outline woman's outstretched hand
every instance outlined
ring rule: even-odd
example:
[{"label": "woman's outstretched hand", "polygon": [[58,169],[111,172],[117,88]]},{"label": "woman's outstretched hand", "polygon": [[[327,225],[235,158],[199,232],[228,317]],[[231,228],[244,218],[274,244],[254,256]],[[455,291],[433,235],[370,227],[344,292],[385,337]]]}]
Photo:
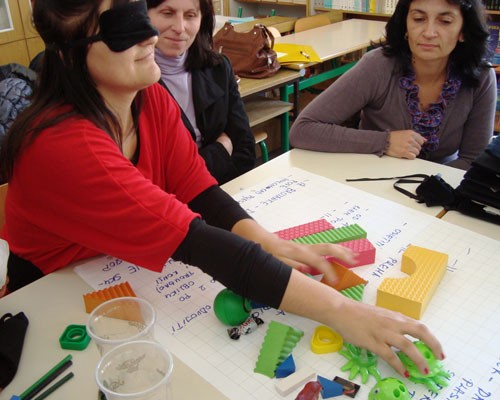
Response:
[{"label": "woman's outstretched hand", "polygon": [[428,373],[428,365],[426,360],[413,343],[414,339],[419,339],[428,345],[438,359],[444,359],[442,346],[437,339],[424,324],[414,319],[393,311],[356,301],[346,297],[334,289],[307,276],[297,271],[293,271],[281,304],[280,309],[306,317],[331,327],[342,336],[345,342],[368,350],[377,355],[389,364],[402,376],[407,376],[407,371],[395,352],[399,350],[405,352],[424,375]]},{"label": "woman's outstretched hand", "polygon": [[342,315],[348,316],[334,327],[341,334],[346,342],[366,349],[378,355],[396,370],[400,374],[407,377],[408,372],[394,350],[399,350],[407,354],[414,362],[423,375],[427,375],[429,371],[426,360],[413,343],[415,339],[420,339],[428,345],[439,360],[444,358],[442,347],[437,339],[424,324],[414,319],[393,311],[348,299],[345,303],[340,306]]}]

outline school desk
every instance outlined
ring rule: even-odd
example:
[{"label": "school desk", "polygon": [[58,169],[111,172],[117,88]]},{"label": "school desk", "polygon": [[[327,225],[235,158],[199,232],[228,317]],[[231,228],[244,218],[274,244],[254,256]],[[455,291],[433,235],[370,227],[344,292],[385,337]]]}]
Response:
[{"label": "school desk", "polygon": [[294,17],[280,16],[272,16],[264,18],[260,18],[250,21],[234,24],[236,32],[243,32],[251,30],[255,24],[261,24],[267,27],[273,27],[277,29],[281,34],[288,32],[293,31],[296,19],[298,19]]},{"label": "school desk", "polygon": [[[385,23],[380,21],[372,21],[356,19],[351,19],[280,37],[275,39],[276,43],[303,45],[312,46],[319,57],[322,63],[339,58],[350,53],[360,50],[364,51],[370,47],[373,41],[377,41],[383,37],[385,28]],[[333,78],[338,77],[354,66],[356,61],[337,66],[319,73],[303,78],[299,81],[298,88],[299,91]],[[283,67],[302,71],[317,63],[294,63],[283,65]],[[283,89],[281,93],[282,100],[286,100],[292,94],[295,89],[291,85],[287,85]],[[282,131],[282,147],[283,151],[288,151],[289,147],[288,132]]]},{"label": "school desk", "polygon": [[[239,83],[239,90],[245,106],[245,110],[249,119],[250,126],[252,127],[276,117],[280,117],[281,132],[282,136],[288,137],[290,122],[289,112],[293,111],[294,115],[297,115],[297,99],[298,81],[302,75],[300,71],[281,68],[275,75],[265,78],[260,79],[242,78]],[[272,89],[279,89],[281,94],[281,100],[266,98],[261,94]],[[289,97],[287,88],[288,84],[292,88],[290,92],[294,94],[292,103],[288,101]]]}]

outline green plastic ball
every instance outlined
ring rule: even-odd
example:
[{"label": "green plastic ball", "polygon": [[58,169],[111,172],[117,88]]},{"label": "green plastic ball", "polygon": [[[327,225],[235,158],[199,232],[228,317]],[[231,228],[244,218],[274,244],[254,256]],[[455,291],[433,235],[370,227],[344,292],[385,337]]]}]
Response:
[{"label": "green plastic ball", "polygon": [[251,301],[227,289],[223,289],[214,299],[214,311],[217,318],[223,323],[230,326],[237,326],[244,322],[250,315],[252,308]]},{"label": "green plastic ball", "polygon": [[368,400],[410,400],[411,398],[407,388],[401,381],[395,378],[384,378],[377,383],[372,389],[369,394]]}]

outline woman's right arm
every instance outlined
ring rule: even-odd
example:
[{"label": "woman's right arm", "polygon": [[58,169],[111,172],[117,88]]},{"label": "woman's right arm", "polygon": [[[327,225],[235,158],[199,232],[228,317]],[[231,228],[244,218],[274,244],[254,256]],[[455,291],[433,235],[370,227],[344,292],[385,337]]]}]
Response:
[{"label": "woman's right arm", "polygon": [[420,322],[395,312],[348,299],[332,288],[292,269],[262,249],[259,245],[224,230],[210,226],[198,219],[192,221],[188,234],[174,254],[172,258],[197,266],[229,288],[242,296],[278,309],[308,318],[331,327],[341,334],[345,342],[365,348],[381,357],[402,376],[406,370],[392,348],[400,349],[410,356],[423,373],[428,366],[424,358],[416,349],[408,335],[421,340],[428,344],[438,358],[442,358],[442,348],[435,336]]},{"label": "woman's right arm", "polygon": [[388,82],[388,76],[390,72],[381,67],[377,59],[384,56],[373,57],[368,52],[354,67],[340,77],[301,111],[290,131],[290,142],[293,147],[316,151],[338,152],[373,153],[382,155],[387,146],[388,133],[384,131],[361,130],[340,126],[347,120],[362,110],[379,96],[381,81]]}]

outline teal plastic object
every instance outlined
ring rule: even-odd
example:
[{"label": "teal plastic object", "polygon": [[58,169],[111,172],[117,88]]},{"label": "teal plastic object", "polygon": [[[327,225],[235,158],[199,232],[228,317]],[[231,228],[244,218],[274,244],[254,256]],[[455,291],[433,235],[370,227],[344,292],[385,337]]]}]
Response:
[{"label": "teal plastic object", "polygon": [[420,383],[426,386],[430,390],[435,393],[438,393],[440,389],[448,386],[448,381],[450,377],[449,373],[445,371],[441,361],[436,358],[429,347],[424,343],[420,341],[416,341],[414,344],[418,350],[425,358],[429,366],[429,373],[426,375],[422,374],[412,360],[403,352],[398,352],[397,354],[409,373],[409,380],[415,383]]},{"label": "teal plastic object", "polygon": [[244,298],[228,289],[223,289],[216,297],[214,300],[214,311],[217,318],[223,323],[230,326],[236,326],[242,324],[249,317],[252,310],[252,305],[250,300]]},{"label": "teal plastic object", "polygon": [[372,389],[369,394],[368,400],[410,400],[411,397],[407,388],[402,381],[395,378],[384,378],[377,383]]},{"label": "teal plastic object", "polygon": [[60,344],[63,349],[78,350],[84,350],[88,345],[91,339],[86,330],[86,325],[74,325],[74,324],[66,327],[63,333],[59,339]]}]

